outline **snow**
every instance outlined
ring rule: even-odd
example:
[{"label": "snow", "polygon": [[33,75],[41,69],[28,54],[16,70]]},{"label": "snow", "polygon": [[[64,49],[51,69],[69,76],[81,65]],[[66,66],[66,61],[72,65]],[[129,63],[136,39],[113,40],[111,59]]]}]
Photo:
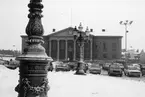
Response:
[{"label": "snow", "polygon": [[[144,81],[140,80],[135,80],[118,77],[114,77],[114,76],[111,77],[107,75],[95,75],[91,74],[83,75],[74,75],[75,72],[69,71],[71,72],[48,72],[48,77],[50,89],[48,92],[48,97],[144,97],[145,83]],[[19,77],[18,73],[19,75],[18,69],[14,70],[10,70],[0,65],[0,97],[17,97],[18,93],[14,91],[15,88],[18,83]],[[141,78],[136,78],[139,79]]]}]

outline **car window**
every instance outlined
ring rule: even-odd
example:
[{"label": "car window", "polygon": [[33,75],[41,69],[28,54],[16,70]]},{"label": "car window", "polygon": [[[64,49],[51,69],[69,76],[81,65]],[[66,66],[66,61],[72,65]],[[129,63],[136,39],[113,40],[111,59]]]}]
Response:
[{"label": "car window", "polygon": [[131,70],[135,70],[140,69],[134,66],[128,66],[128,69]]}]

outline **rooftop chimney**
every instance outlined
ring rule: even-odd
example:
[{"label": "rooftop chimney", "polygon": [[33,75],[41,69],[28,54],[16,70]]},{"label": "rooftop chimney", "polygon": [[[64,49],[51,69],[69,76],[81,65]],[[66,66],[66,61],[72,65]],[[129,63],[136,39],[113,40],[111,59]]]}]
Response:
[{"label": "rooftop chimney", "polygon": [[102,32],[105,32],[105,29],[102,29]]},{"label": "rooftop chimney", "polygon": [[93,29],[90,29],[90,32],[93,32]]},{"label": "rooftop chimney", "polygon": [[55,32],[56,29],[53,29],[52,32]]}]

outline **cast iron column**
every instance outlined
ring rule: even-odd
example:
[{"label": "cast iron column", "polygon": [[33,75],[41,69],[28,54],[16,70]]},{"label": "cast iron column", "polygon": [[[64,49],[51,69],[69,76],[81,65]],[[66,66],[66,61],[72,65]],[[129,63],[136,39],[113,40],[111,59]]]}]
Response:
[{"label": "cast iron column", "polygon": [[29,20],[28,24],[26,28],[26,34],[28,35],[28,39],[27,42],[28,46],[24,49],[23,53],[19,57],[15,58],[20,61],[20,65],[19,70],[20,74],[19,83],[16,87],[15,89],[18,93],[18,97],[47,97],[47,92],[49,89],[47,75],[48,62],[50,62],[51,58],[52,57],[48,57],[43,46],[41,46],[41,43],[44,43],[42,35],[44,34],[43,26],[41,23],[42,14],[41,16],[43,5],[41,4],[42,0],[30,0],[30,2],[28,5],[30,14],[29,12],[28,16]]},{"label": "cast iron column", "polygon": [[83,52],[84,42],[82,41],[80,41],[80,62],[83,62],[84,60],[84,50]]}]

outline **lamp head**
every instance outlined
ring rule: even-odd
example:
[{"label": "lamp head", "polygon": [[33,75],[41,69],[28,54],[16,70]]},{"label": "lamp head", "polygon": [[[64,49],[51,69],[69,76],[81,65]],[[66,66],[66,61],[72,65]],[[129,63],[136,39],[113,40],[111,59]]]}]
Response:
[{"label": "lamp head", "polygon": [[76,27],[76,25],[73,31],[74,39],[76,39],[78,35],[78,31]]},{"label": "lamp head", "polygon": [[83,28],[81,22],[78,28],[81,32]]},{"label": "lamp head", "polygon": [[90,32],[88,28],[88,25],[85,32],[86,36],[89,36]]},{"label": "lamp head", "polygon": [[130,21],[129,24],[131,25],[133,22],[134,21]]},{"label": "lamp head", "polygon": [[118,22],[121,24],[124,22],[122,21]]}]

